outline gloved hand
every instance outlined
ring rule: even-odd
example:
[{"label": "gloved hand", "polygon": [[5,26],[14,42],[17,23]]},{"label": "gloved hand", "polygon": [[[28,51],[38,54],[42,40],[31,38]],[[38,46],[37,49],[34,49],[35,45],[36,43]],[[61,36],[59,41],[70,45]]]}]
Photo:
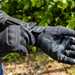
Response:
[{"label": "gloved hand", "polygon": [[28,54],[27,45],[31,45],[29,44],[33,45],[35,42],[35,41],[34,37],[30,31],[28,31],[28,29],[24,27],[17,25],[11,25],[7,27],[1,32],[0,33],[0,50],[2,51],[13,50],[17,50],[22,52]]},{"label": "gloved hand", "polygon": [[74,30],[70,30],[63,27],[49,27],[45,29],[38,35],[37,42],[37,46],[41,48],[44,52],[53,58],[59,61],[65,62],[66,63],[75,64],[75,50],[74,52],[75,48],[74,46],[75,44],[75,40],[71,39],[75,37],[75,31]]},{"label": "gloved hand", "polygon": [[[53,56],[51,57],[59,60],[60,61],[66,62],[68,63],[72,63],[70,64],[74,63],[75,65],[75,58],[74,60],[75,54],[75,46],[74,48],[75,41],[70,37],[73,37],[74,39],[75,35],[75,31],[71,30],[61,27],[51,27],[51,26],[47,28],[46,29],[42,27],[36,26],[36,23],[26,23],[19,20],[11,17],[6,14],[5,12],[1,11],[0,12],[0,28],[1,26],[0,30],[1,34],[0,32],[0,50],[13,49],[22,50],[24,52],[28,51],[26,50],[26,46],[29,44],[33,45],[31,44],[34,44],[35,43],[35,45],[37,44],[41,49],[43,49],[44,52],[51,56]],[[35,41],[35,40],[36,39],[36,44]],[[35,35],[35,38],[34,38]]]}]

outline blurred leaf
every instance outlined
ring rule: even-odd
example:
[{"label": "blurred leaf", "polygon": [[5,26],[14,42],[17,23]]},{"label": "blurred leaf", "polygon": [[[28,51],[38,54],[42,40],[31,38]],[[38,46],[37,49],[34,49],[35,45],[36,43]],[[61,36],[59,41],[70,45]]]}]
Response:
[{"label": "blurred leaf", "polygon": [[72,17],[70,21],[69,19],[69,22],[67,26],[67,28],[75,29],[75,17]]},{"label": "blurred leaf", "polygon": [[35,53],[36,53],[36,49],[37,51],[36,47],[32,47],[32,52]]}]

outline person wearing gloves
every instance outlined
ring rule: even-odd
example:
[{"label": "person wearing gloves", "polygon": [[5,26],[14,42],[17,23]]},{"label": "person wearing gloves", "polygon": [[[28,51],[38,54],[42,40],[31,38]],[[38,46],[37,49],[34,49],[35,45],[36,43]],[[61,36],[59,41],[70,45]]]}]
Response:
[{"label": "person wearing gloves", "polygon": [[75,40],[72,38],[75,38],[75,31],[70,29],[64,28],[66,27],[52,26],[48,26],[47,28],[39,26],[35,23],[33,22],[25,23],[27,22],[22,22],[22,21],[15,18],[13,18],[6,14],[4,11],[0,10],[0,50],[4,51],[9,50],[16,50],[21,51],[27,54],[28,53],[27,46],[28,45],[34,45],[40,48],[42,49],[40,50],[44,50],[42,51],[51,57],[59,61],[70,64],[75,64]]}]

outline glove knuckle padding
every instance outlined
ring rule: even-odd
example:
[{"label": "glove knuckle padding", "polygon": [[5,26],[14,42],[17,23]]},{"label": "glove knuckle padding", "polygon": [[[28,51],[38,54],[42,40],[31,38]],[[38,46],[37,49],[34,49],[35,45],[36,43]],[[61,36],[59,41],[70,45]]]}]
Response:
[{"label": "glove knuckle padding", "polygon": [[71,35],[71,34],[70,30],[64,27],[57,27],[58,32],[56,32],[60,35]]},{"label": "glove knuckle padding", "polygon": [[45,29],[45,32],[50,34],[53,35],[66,35],[75,36],[75,31],[70,29],[68,29],[64,27],[58,26],[54,26],[56,27],[49,26],[49,27]]},{"label": "glove knuckle padding", "polygon": [[64,28],[62,31],[62,28],[58,27],[54,27],[50,26],[51,27],[46,28],[45,32],[51,35],[58,35],[62,33],[60,32],[64,32]]},{"label": "glove knuckle padding", "polygon": [[47,34],[53,35],[57,34],[58,30],[58,29],[51,26],[45,29],[45,33],[49,33]]}]

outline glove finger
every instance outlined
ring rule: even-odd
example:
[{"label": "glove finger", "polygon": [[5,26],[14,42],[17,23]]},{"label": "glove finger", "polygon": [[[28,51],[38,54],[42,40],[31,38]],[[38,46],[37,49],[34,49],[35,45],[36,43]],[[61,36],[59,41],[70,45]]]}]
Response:
[{"label": "glove finger", "polygon": [[71,44],[74,44],[75,46],[75,39],[73,38],[71,38]]},{"label": "glove finger", "polygon": [[75,45],[71,45],[67,48],[66,49],[70,50],[74,50],[75,52]]},{"label": "glove finger", "polygon": [[15,46],[15,48],[17,51],[25,53],[27,55],[28,55],[28,51],[27,48],[22,45],[19,45]]},{"label": "glove finger", "polygon": [[65,50],[65,55],[67,55],[67,56],[75,58],[75,51],[69,50]]},{"label": "glove finger", "polygon": [[68,64],[75,64],[75,59],[67,56],[62,53],[59,52],[58,55],[58,60]]}]

